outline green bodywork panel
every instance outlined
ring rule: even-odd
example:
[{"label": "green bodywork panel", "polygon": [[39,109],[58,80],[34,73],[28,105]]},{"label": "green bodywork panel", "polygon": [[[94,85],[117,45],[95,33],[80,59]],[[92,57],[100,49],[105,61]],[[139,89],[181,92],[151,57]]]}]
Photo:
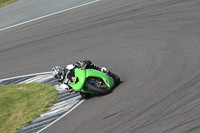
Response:
[{"label": "green bodywork panel", "polygon": [[103,79],[103,80],[109,88],[112,88],[114,86],[114,82],[113,78],[107,75],[107,74],[97,70],[93,69],[87,69],[81,70],[80,68],[76,68],[74,69],[75,75],[73,82],[71,83],[72,87],[75,91],[81,91],[87,93],[95,93],[92,91],[84,90],[84,88],[85,82],[88,77],[97,77]]}]

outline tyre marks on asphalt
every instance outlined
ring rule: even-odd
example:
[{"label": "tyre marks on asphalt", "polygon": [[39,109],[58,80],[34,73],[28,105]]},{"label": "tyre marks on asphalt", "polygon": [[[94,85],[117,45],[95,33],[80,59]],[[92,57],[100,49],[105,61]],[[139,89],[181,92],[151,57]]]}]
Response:
[{"label": "tyre marks on asphalt", "polygon": [[40,115],[40,117],[32,121],[32,123],[22,128],[22,130],[18,133],[32,133],[41,130],[50,124],[54,123],[58,118],[65,114],[69,111],[71,111],[70,109],[77,105],[81,100],[82,99],[80,95],[78,94],[71,94],[65,89],[59,88],[57,84],[57,80],[50,74],[52,73],[38,73],[40,74],[31,75],[27,75],[23,76],[0,80],[0,85],[16,84],[29,83],[36,82],[45,83],[49,83],[55,86],[56,90],[58,91],[58,95],[59,101],[52,105],[53,106],[48,109],[50,110]]}]

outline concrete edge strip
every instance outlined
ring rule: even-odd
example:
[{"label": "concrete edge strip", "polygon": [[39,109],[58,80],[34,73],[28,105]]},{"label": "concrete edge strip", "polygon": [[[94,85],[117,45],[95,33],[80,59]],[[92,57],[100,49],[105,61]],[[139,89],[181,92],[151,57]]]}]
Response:
[{"label": "concrete edge strip", "polygon": [[36,75],[35,77],[25,80],[21,82],[19,82],[19,84],[26,83],[31,83],[35,81],[40,82],[47,80],[54,77],[52,76],[54,75],[51,75],[47,73],[48,74],[43,75],[45,74],[39,75],[38,76]]},{"label": "concrete edge strip", "polygon": [[46,129],[58,121],[62,118],[64,117],[72,111],[77,107],[83,102],[86,100],[83,100],[85,99],[81,100],[74,106],[68,111],[57,119],[56,120],[49,124],[45,127],[35,133],[39,133]]},{"label": "concrete edge strip", "polygon": [[19,78],[30,76],[41,75],[46,74],[50,74],[52,72],[40,72],[42,73],[37,73],[25,75],[13,77],[9,78],[1,79],[0,82],[7,80],[9,80]]},{"label": "concrete edge strip", "polygon": [[24,24],[38,20],[44,18],[57,14],[67,11],[80,7],[88,5],[99,1],[101,0],[96,0],[91,2],[90,2],[80,5],[70,8],[63,10],[53,13],[40,17],[30,20],[17,24],[4,28],[0,29],[0,31],[6,30],[11,28],[19,26]]}]

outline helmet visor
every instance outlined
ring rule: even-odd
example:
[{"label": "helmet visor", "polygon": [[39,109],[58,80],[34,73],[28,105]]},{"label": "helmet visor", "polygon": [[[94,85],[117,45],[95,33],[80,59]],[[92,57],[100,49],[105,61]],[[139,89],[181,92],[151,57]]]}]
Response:
[{"label": "helmet visor", "polygon": [[59,73],[55,75],[55,78],[60,79],[61,79],[61,74]]}]

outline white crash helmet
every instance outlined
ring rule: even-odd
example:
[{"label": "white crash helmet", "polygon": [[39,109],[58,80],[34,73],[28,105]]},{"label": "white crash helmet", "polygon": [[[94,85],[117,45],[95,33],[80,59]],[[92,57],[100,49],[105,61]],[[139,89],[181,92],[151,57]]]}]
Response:
[{"label": "white crash helmet", "polygon": [[53,76],[57,79],[61,79],[63,74],[63,70],[60,66],[56,66],[52,68],[51,72]]}]

